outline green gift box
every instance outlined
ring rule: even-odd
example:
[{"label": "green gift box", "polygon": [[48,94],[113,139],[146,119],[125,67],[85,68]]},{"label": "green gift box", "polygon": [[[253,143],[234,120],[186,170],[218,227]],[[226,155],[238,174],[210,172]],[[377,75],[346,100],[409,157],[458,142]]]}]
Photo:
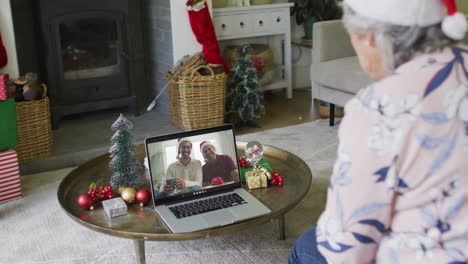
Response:
[{"label": "green gift box", "polygon": [[16,121],[16,117],[15,100],[11,98],[4,101],[0,101],[0,152],[13,147],[17,145],[18,141]]},{"label": "green gift box", "polygon": [[[246,172],[252,171],[253,169],[253,167],[243,168],[245,167],[240,167],[240,170],[241,182],[245,183],[246,181],[245,176]],[[272,168],[268,162],[268,161],[265,160],[263,159],[259,161],[258,166],[266,168],[269,172],[272,172]]]}]

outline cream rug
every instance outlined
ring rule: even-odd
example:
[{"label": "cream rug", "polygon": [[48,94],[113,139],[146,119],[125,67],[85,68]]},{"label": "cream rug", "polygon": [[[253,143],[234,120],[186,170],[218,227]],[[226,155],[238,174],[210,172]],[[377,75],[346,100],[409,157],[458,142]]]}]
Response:
[{"label": "cream rug", "polygon": [[[154,241],[146,242],[146,263],[286,263],[290,247],[302,232],[315,225],[316,219],[323,207],[327,182],[336,155],[337,141],[337,127],[329,128],[327,119],[284,128],[275,129],[241,136],[237,140],[246,141],[254,140],[290,151],[305,160],[312,170],[314,179],[311,189],[303,202],[286,215],[287,239],[283,241],[277,239],[277,222],[270,222],[258,228],[247,230],[234,234],[198,240],[175,242],[162,242]],[[135,263],[135,255],[132,240],[109,236],[92,231],[72,221],[59,206],[56,196],[56,192],[61,179],[70,172],[71,168],[44,173],[22,176],[23,199],[0,205],[0,263]]]}]

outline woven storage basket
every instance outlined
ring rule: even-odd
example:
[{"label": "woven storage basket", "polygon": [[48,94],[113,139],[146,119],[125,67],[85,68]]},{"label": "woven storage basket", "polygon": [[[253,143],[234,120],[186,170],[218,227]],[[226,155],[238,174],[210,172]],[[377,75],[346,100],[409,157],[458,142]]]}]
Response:
[{"label": "woven storage basket", "polygon": [[21,163],[43,158],[50,156],[52,152],[52,139],[49,100],[47,96],[47,87],[43,84],[44,89],[43,98],[39,100],[18,102],[16,104],[16,116],[18,135],[18,145],[13,148],[17,153],[20,164]]},{"label": "woven storage basket", "polygon": [[[223,72],[215,75],[213,71],[209,66],[202,65],[194,69],[190,75],[185,75],[175,78],[170,84],[168,92],[169,108],[169,113],[170,121],[177,127],[183,130],[191,130],[221,125],[224,123],[225,107],[226,81],[227,75]],[[211,73],[204,77],[197,72],[201,69],[206,69]]]}]

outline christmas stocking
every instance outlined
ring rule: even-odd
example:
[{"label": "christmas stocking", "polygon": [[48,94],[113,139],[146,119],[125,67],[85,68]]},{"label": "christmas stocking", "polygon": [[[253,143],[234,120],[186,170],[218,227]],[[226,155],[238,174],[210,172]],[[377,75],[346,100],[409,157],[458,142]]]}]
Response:
[{"label": "christmas stocking", "polygon": [[1,34],[0,36],[0,68],[4,67],[7,63],[8,62],[7,57],[6,49],[5,48],[2,41]]},{"label": "christmas stocking", "polygon": [[224,70],[227,74],[228,70],[223,59],[220,54],[220,50],[218,42],[216,36],[213,24],[206,1],[204,0],[190,0],[186,3],[188,12],[190,24],[193,32],[197,40],[202,46],[202,51],[206,61],[211,64],[224,64]]}]

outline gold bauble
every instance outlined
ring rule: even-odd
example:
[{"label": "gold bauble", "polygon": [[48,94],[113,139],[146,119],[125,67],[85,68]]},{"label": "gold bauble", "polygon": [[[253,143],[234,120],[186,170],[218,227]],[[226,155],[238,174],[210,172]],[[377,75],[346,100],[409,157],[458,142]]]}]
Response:
[{"label": "gold bauble", "polygon": [[136,190],[133,188],[123,188],[121,192],[121,197],[124,201],[124,202],[128,204],[133,202],[135,199],[136,194]]}]

